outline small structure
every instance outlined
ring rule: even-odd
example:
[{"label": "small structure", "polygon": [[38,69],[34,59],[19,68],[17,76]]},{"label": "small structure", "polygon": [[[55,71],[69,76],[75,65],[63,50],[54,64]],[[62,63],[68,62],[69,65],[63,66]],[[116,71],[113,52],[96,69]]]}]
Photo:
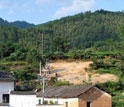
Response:
[{"label": "small structure", "polygon": [[43,97],[42,91],[38,93],[37,94],[37,107],[112,107],[111,95],[104,91],[103,91],[95,86],[89,85],[73,85],[69,86],[65,86],[51,87],[46,88],[45,91],[44,97],[45,97],[44,101],[46,105],[42,104],[39,104],[39,102],[41,103],[42,101],[42,95]]},{"label": "small structure", "polygon": [[0,71],[0,105],[7,105],[8,106],[9,105],[10,93],[10,92],[14,90],[14,84],[15,78],[10,75],[9,73]]}]

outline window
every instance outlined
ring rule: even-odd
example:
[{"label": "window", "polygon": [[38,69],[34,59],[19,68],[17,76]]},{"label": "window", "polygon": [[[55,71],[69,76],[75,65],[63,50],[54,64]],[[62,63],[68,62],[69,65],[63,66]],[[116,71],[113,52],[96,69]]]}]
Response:
[{"label": "window", "polygon": [[91,107],[91,102],[87,102],[87,107]]},{"label": "window", "polygon": [[3,103],[9,103],[9,94],[3,94]]}]

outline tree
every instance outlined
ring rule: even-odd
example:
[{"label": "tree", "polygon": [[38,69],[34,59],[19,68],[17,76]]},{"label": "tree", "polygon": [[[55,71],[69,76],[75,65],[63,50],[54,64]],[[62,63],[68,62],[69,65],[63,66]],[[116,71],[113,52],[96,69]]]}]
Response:
[{"label": "tree", "polygon": [[39,51],[36,49],[35,48],[31,49],[29,52],[28,50],[27,57],[26,59],[29,64],[33,64],[39,66],[39,62],[42,61],[42,64],[44,67],[45,63],[45,58],[42,56],[41,55]]}]

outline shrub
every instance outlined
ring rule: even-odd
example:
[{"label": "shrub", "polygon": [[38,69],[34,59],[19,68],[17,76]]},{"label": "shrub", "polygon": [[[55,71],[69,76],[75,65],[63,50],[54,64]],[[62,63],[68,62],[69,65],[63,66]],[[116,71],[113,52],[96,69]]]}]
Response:
[{"label": "shrub", "polygon": [[112,103],[112,107],[124,107],[124,102],[118,101],[113,101]]},{"label": "shrub", "polygon": [[59,81],[61,80],[55,82],[55,86],[59,86],[68,85],[73,85],[67,81]]},{"label": "shrub", "polygon": [[44,100],[43,104],[48,104],[48,101],[46,100]]},{"label": "shrub", "polygon": [[111,64],[113,65],[116,64],[117,61],[115,60],[111,60]]},{"label": "shrub", "polygon": [[54,105],[53,104],[55,103],[51,100],[50,99],[50,104]]},{"label": "shrub", "polygon": [[114,95],[112,99],[115,100],[124,99],[124,97],[123,92],[115,92],[113,93],[115,96]]},{"label": "shrub", "polygon": [[39,99],[39,106],[41,103],[41,99]]},{"label": "shrub", "polygon": [[98,88],[99,87],[106,90],[107,91],[113,93],[117,91],[121,91],[124,90],[124,86],[123,79],[118,80],[120,81],[114,82],[109,81],[105,83],[98,84]]}]

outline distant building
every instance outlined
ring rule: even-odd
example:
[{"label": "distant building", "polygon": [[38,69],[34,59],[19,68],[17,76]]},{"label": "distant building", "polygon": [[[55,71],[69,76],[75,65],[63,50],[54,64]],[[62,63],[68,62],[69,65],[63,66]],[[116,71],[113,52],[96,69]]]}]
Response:
[{"label": "distant building", "polygon": [[[89,85],[72,85],[68,86],[63,86],[51,87],[45,88],[45,93],[43,96],[42,91],[35,93],[37,92],[33,92],[27,91],[28,92],[20,91],[21,92],[16,91],[12,91],[10,95],[10,107],[112,107],[111,95],[95,86]],[[43,98],[44,95],[44,104],[42,104]]]},{"label": "distant building", "polygon": [[[45,89],[45,95],[44,93],[45,101],[46,102],[48,102],[48,105],[37,104],[37,107],[112,107],[111,95],[105,92],[94,86],[86,85],[74,85],[70,86],[65,86],[53,87],[49,87]],[[42,102],[43,97],[42,92],[38,92],[40,93],[37,93],[37,100],[41,101]],[[53,104],[49,103],[52,102]]]},{"label": "distant building", "polygon": [[0,71],[0,106],[3,105],[9,105],[10,97],[10,92],[14,90],[14,84],[15,78],[10,75],[9,73]]}]

